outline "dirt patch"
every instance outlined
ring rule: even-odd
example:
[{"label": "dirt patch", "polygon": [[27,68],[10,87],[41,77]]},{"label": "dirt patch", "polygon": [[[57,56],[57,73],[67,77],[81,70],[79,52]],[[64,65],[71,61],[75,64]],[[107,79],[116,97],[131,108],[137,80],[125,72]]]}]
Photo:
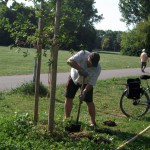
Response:
[{"label": "dirt patch", "polygon": [[109,126],[113,127],[118,125],[113,121],[110,120],[102,122],[105,123],[103,124]]},{"label": "dirt patch", "polygon": [[78,133],[70,133],[69,136],[71,139],[76,140],[80,140],[82,138],[86,138],[95,142],[96,143],[105,143],[109,144],[112,142],[110,140],[103,137],[95,138],[87,132],[80,132]]},{"label": "dirt patch", "polygon": [[115,131],[113,131],[107,128],[102,128],[104,129],[95,129],[96,134],[97,133],[102,133],[100,134],[106,133],[104,134],[114,135],[118,133]]},{"label": "dirt patch", "polygon": [[[90,135],[88,131],[76,132],[69,132],[68,130],[69,134],[68,136],[72,139],[75,140],[80,140],[82,138],[86,138],[95,142],[96,143],[105,143],[110,144],[111,142],[111,140],[105,138],[101,136],[100,136],[97,138],[94,137],[94,133],[93,132],[93,136],[91,133]],[[117,132],[107,128],[99,129],[101,128],[96,128],[92,130],[96,133],[95,134],[106,134],[113,135],[117,134]],[[102,122],[105,123],[103,124],[111,127],[117,126],[117,124],[113,121],[109,120],[107,121]]]}]

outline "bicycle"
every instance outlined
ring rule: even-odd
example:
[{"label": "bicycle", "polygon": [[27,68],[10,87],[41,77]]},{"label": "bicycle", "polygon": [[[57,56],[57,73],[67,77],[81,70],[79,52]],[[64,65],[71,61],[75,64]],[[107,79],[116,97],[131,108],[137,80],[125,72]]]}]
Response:
[{"label": "bicycle", "polygon": [[[126,117],[130,117],[137,118],[145,115],[148,111],[150,107],[150,100],[149,96],[150,92],[150,87],[148,81],[149,78],[150,80],[150,76],[146,75],[143,75],[139,77],[141,78],[131,79],[129,79],[127,80],[126,89],[124,90],[120,99],[120,108],[122,112]],[[147,87],[142,86],[141,81],[142,80],[144,80],[146,84]],[[128,81],[130,81],[132,85],[132,87],[129,91],[129,85]],[[130,91],[130,96],[129,94]]]}]

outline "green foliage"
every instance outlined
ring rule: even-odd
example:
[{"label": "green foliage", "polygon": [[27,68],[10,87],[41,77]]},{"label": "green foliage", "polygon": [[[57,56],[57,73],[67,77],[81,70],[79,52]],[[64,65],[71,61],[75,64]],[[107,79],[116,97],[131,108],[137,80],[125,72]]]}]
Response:
[{"label": "green foliage", "polygon": [[150,56],[150,17],[149,15],[148,20],[143,21],[138,24],[137,23],[136,30],[138,38],[138,41],[140,41],[140,45],[144,47],[147,51]]},{"label": "green foliage", "polygon": [[101,44],[101,48],[102,50],[111,51],[120,51],[121,37],[121,36],[123,32],[119,31],[115,31],[107,30],[108,31],[98,30],[100,31],[96,31],[98,32],[97,35],[98,36],[97,39],[99,39],[99,44]]},{"label": "green foliage", "polygon": [[33,125],[33,122],[29,119],[29,115],[28,113],[21,115],[16,112],[14,117],[13,115],[12,117],[14,118],[11,120],[7,120],[8,122],[8,124],[6,124],[7,126],[2,127],[5,128],[5,133],[8,134],[6,135],[11,137],[14,138],[20,134],[21,135],[22,133],[22,136],[26,136],[27,133],[30,132],[31,129]]},{"label": "green foliage", "polygon": [[5,93],[4,92],[0,92],[0,100],[4,100],[5,98]]},{"label": "green foliage", "polygon": [[132,30],[125,33],[123,33],[122,37],[121,46],[121,50],[122,54],[134,56],[139,56],[141,52],[141,50],[144,48],[147,52],[149,56],[150,54],[150,18],[147,19],[149,20],[145,20],[137,24],[136,27]]},{"label": "green foliage", "polygon": [[[20,144],[26,140],[23,139],[28,139],[28,134],[32,131],[33,123],[29,117],[28,113],[21,115],[16,113],[15,115],[11,115],[11,117],[7,118],[4,119],[0,118],[0,130],[1,134],[0,139],[0,149],[17,149],[24,148],[22,149],[26,148],[24,147],[25,145],[29,145],[30,141],[24,143],[24,145],[22,145]],[[21,142],[16,142],[19,141]]]},{"label": "green foliage", "polygon": [[[52,44],[53,35],[54,27],[55,5],[55,1],[44,1],[44,8],[42,11],[39,4],[40,1],[34,1],[34,8],[25,6],[21,3],[14,1],[10,8],[5,7],[7,11],[0,19],[4,18],[8,19],[7,25],[5,28],[9,35],[15,42],[10,42],[18,46],[29,47],[36,46],[36,42],[40,36],[42,43],[44,48],[50,48]],[[96,31],[93,25],[94,22],[98,22],[102,19],[102,15],[97,15],[97,9],[94,8],[94,0],[90,0],[78,1],[74,0],[70,1],[66,0],[62,2],[61,21],[60,29],[59,46],[63,49],[79,49],[80,45],[83,44],[85,48],[92,50],[95,45],[96,35]],[[41,16],[43,20],[43,30],[42,34],[39,34],[38,24],[38,20]],[[3,38],[6,35],[0,34]],[[0,33],[4,31],[0,30]]]},{"label": "green foliage", "polygon": [[110,41],[109,37],[105,37],[103,40],[102,46],[102,50],[109,50],[109,45]]},{"label": "green foliage", "polygon": [[125,22],[128,24],[135,23],[135,24],[140,22],[141,21],[146,19],[147,20],[150,13],[150,0],[131,0],[133,1],[129,0],[120,0],[119,5],[120,10],[122,14],[123,20]]},{"label": "green foliage", "polygon": [[30,43],[34,43],[36,40],[36,36],[35,39],[33,41],[29,41],[30,37],[34,35],[37,27],[37,18],[35,16],[35,11],[30,7],[26,7],[22,4],[20,4],[16,2],[15,1],[11,7],[12,10],[13,8],[13,12],[15,16],[14,20],[10,25],[12,26],[8,29],[11,34],[11,38],[12,36],[14,40],[16,45],[19,46],[23,46],[25,47],[30,45]]},{"label": "green foliage", "polygon": [[[11,149],[13,150],[18,149],[27,150],[25,149],[40,150],[46,150],[50,149],[54,150],[58,149],[62,150],[69,149],[79,150],[80,149],[103,149],[114,150],[125,141],[131,138],[141,131],[145,129],[149,124],[149,119],[150,115],[148,112],[144,117],[137,119],[131,119],[124,117],[119,107],[119,102],[122,92],[125,88],[124,84],[127,78],[121,78],[117,79],[116,78],[108,80],[102,80],[98,81],[94,89],[94,100],[96,108],[96,117],[97,125],[99,130],[93,130],[88,127],[89,123],[89,115],[87,112],[87,108],[85,103],[82,104],[81,109],[80,117],[81,127],[81,132],[77,133],[69,133],[64,130],[64,126],[74,122],[76,118],[78,105],[78,96],[74,98],[74,103],[72,113],[71,120],[66,120],[66,122],[63,121],[64,105],[64,96],[63,96],[65,85],[57,86],[55,118],[55,129],[53,133],[47,132],[47,119],[48,107],[48,101],[46,97],[40,98],[39,103],[39,120],[38,125],[35,126],[32,120],[33,108],[33,96],[29,97],[29,96],[20,95],[15,93],[11,95],[6,94],[4,99],[0,101],[0,149]],[[149,146],[150,130],[141,135],[133,142],[125,146],[124,149],[131,150],[135,148],[146,150],[150,150]],[[117,126],[113,127],[106,126],[103,122],[107,120],[111,120],[116,122]],[[4,105],[10,106],[6,108],[4,112]]]},{"label": "green foliage", "polygon": [[92,50],[94,47],[96,35],[96,32],[93,25],[94,22],[98,22],[102,19],[102,15],[97,15],[97,9],[94,8],[94,1],[92,0],[82,0],[84,1],[76,0],[68,1],[70,0],[64,0],[62,4],[62,11],[61,28],[60,32],[61,36],[61,41],[62,45],[61,48],[64,49],[70,49],[72,48],[76,50],[79,49],[81,44],[83,45],[84,49],[87,49]]},{"label": "green foliage", "polygon": [[121,44],[121,50],[123,54],[130,55],[138,56],[143,48],[147,50],[149,56],[150,54],[150,32],[150,18],[149,20],[150,12],[150,2],[149,0],[145,1],[141,0],[131,0],[133,1],[127,0],[120,0],[119,4],[120,10],[122,14],[123,20],[127,24],[134,24],[134,26],[135,26],[133,30],[123,34]]},{"label": "green foliage", "polygon": [[[21,86],[11,90],[10,93],[18,93],[26,95],[34,95],[35,93],[35,83],[32,81],[24,83],[21,85]],[[42,96],[47,96],[49,92],[47,87],[41,83],[39,85],[39,96],[44,97]]]},{"label": "green foliage", "polygon": [[11,37],[10,38],[10,34],[7,29],[8,28],[10,27],[8,16],[11,18],[12,17],[13,19],[13,16],[10,10],[10,8],[9,10],[6,6],[6,3],[4,2],[0,2],[0,40],[1,38],[0,43],[0,45],[8,45],[12,43],[13,41]]},{"label": "green foliage", "polygon": [[135,56],[139,56],[140,52],[141,54],[141,50],[143,47],[144,46],[140,45],[140,40],[139,42],[136,30],[131,30],[133,31],[129,31],[122,34],[121,49],[121,53],[124,55]]}]

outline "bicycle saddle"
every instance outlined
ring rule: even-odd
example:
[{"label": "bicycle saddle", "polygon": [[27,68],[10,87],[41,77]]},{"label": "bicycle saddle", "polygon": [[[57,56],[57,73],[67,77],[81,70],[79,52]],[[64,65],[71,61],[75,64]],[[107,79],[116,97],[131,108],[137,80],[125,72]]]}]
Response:
[{"label": "bicycle saddle", "polygon": [[142,75],[141,74],[140,79],[144,79],[145,80],[150,79],[150,76],[148,75]]}]

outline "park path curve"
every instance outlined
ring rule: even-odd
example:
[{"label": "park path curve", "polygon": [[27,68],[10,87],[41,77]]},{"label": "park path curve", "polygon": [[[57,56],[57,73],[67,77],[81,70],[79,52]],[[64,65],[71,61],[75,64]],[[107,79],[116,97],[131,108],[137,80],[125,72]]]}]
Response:
[{"label": "park path curve", "polygon": [[[12,76],[0,76],[0,91],[9,90],[12,88],[14,88],[21,85],[22,83],[30,81],[33,79],[33,75],[14,75]],[[127,69],[111,70],[102,70],[100,75],[98,79],[101,80],[109,79],[111,78],[115,78],[131,76],[140,76],[142,73],[140,69],[141,68],[133,68],[131,69]],[[67,79],[69,75],[69,72],[65,73],[58,73],[57,76],[57,84],[63,84],[67,82]],[[40,79],[43,84],[48,85],[48,75],[46,74],[41,74]],[[147,69],[146,67],[146,71],[149,70],[150,70],[149,66]]]}]

